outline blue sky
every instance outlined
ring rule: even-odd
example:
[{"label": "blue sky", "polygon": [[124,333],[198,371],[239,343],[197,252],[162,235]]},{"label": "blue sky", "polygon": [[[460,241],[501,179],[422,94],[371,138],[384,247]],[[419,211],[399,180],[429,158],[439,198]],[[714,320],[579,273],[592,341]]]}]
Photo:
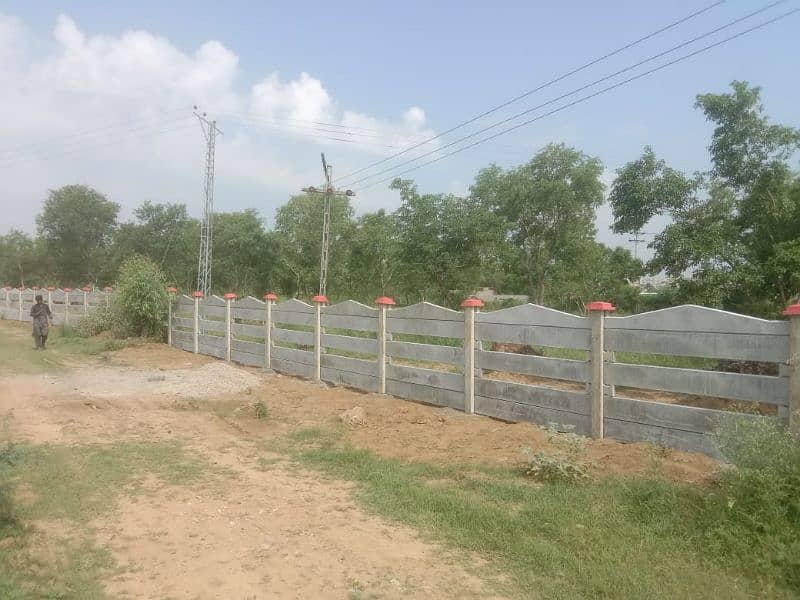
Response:
[{"label": "blue sky", "polygon": [[[346,124],[345,111],[379,121],[393,131],[402,129],[406,111],[415,106],[424,110],[424,123],[408,124],[410,140],[447,128],[532,87],[706,5],[711,2],[339,2],[151,2],[5,1],[0,13],[23,25],[29,48],[23,60],[27,70],[61,52],[53,32],[60,15],[67,17],[88,41],[97,36],[113,41],[132,31],[144,31],[190,58],[208,41],[216,40],[237,60],[225,90],[207,94],[209,112],[217,115],[226,138],[219,150],[217,210],[257,207],[269,221],[299,180],[319,178],[319,150],[323,150],[341,175],[383,156],[328,142],[262,130],[220,113],[231,109],[224,94],[252,95],[252,87],[275,73],[284,86],[306,74],[321,85],[330,100],[325,114]],[[478,170],[493,161],[508,167],[526,161],[543,143],[562,141],[601,158],[609,172],[637,156],[646,143],[674,167],[691,172],[708,168],[707,146],[711,129],[693,105],[696,93],[724,91],[734,78],[761,85],[768,113],[777,121],[800,126],[799,36],[797,15],[683,63],[412,174],[424,191],[464,192]],[[129,150],[113,165],[106,151],[86,151],[59,158],[44,158],[26,172],[26,181],[11,187],[19,197],[4,200],[15,204],[7,225],[31,230],[33,217],[47,188],[69,182],[72,175],[107,192],[127,210],[145,199],[186,202],[198,214],[200,181],[193,161],[169,170],[163,160],[143,163]],[[730,0],[694,20],[511,107],[495,119],[529,107],[767,4]],[[120,113],[72,112],[58,127],[29,133],[14,127],[3,139],[44,140],[52,130],[61,136],[115,121]],[[357,211],[397,206],[397,198],[382,185],[365,191],[354,200]],[[60,103],[27,101],[13,106],[40,104],[49,113],[72,102],[87,104],[72,91]],[[599,239],[619,242],[607,232],[608,215],[605,209],[598,216]],[[187,132],[186,148],[194,160],[200,147],[199,132]],[[187,105],[185,92],[153,105],[163,109],[173,99]],[[800,6],[795,0],[772,9],[770,16]],[[136,117],[137,101],[119,102]],[[236,143],[245,156],[234,161]],[[277,119],[294,112],[275,112]],[[225,143],[232,145],[227,159]]]}]

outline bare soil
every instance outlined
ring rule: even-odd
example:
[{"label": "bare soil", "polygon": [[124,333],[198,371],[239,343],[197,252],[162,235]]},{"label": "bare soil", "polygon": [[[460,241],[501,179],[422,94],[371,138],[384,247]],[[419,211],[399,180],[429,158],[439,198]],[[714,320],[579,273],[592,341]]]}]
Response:
[{"label": "bare soil", "polygon": [[[17,441],[79,445],[124,441],[179,441],[193,453],[219,468],[201,483],[187,487],[169,485],[154,478],[146,482],[143,494],[124,496],[118,506],[90,525],[98,542],[110,548],[121,568],[105,582],[109,596],[121,598],[322,598],[372,597],[389,598],[497,598],[489,585],[474,574],[484,572],[479,557],[455,554],[418,536],[413,530],[365,513],[355,504],[352,486],[322,479],[269,450],[270,442],[307,427],[341,427],[347,442],[383,456],[445,464],[467,462],[511,467],[520,461],[522,447],[547,447],[547,433],[533,424],[510,424],[393,398],[318,385],[295,378],[239,367],[155,344],[145,344],[106,355],[76,360],[68,369],[37,375],[1,375],[0,411],[8,436]],[[586,452],[596,478],[611,474],[637,475],[651,472],[656,457],[666,478],[700,484],[714,475],[719,465],[705,456],[672,451],[656,454],[650,445],[590,440]],[[338,415],[360,405],[358,424],[342,425]],[[256,420],[251,411],[258,400],[268,407],[270,419]],[[0,324],[0,335],[10,334],[8,324]]]}]

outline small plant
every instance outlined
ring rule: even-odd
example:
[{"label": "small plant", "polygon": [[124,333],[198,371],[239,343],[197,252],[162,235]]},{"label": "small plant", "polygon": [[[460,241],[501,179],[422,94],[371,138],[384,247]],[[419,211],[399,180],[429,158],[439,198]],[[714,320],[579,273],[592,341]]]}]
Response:
[{"label": "small plant", "polygon": [[260,420],[264,420],[269,418],[269,411],[268,407],[263,403],[265,402],[258,400],[254,405],[254,411],[256,419]]},{"label": "small plant", "polygon": [[[7,528],[17,525],[18,521],[13,501],[13,489],[11,485],[6,482],[0,482],[0,533]],[[0,449],[0,473],[2,473],[2,468],[8,466],[14,466],[16,459],[16,449],[12,444],[8,443],[4,448]]]},{"label": "small plant", "polygon": [[163,335],[163,323],[166,315],[169,298],[166,288],[166,278],[158,265],[148,258],[140,256],[133,256],[124,262],[120,269],[114,297],[114,306],[129,335],[147,337],[157,337]]},{"label": "small plant", "polygon": [[535,451],[529,447],[522,450],[526,457],[523,467],[523,472],[528,476],[541,481],[561,481],[575,483],[589,479],[588,467],[580,458],[586,446],[586,438],[572,432],[573,426],[560,427],[554,423],[549,423],[548,428],[548,441],[554,446],[555,450],[541,450]]}]

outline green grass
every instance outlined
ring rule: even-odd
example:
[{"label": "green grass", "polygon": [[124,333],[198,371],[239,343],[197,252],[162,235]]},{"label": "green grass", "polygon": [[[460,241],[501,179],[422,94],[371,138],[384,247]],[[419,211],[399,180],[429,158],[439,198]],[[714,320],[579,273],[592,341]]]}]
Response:
[{"label": "green grass", "polygon": [[96,355],[120,349],[132,343],[130,340],[122,340],[102,337],[88,338],[79,337],[72,328],[61,326],[51,327],[47,343],[47,351],[43,352],[34,350],[33,338],[30,333],[30,324],[24,324],[0,321],[0,371],[19,373],[34,373],[58,371],[63,368],[64,361],[71,356]]},{"label": "green grass", "polygon": [[510,578],[501,591],[521,597],[552,598],[700,598],[793,597],[793,592],[781,585],[789,558],[780,567],[755,566],[756,551],[745,555],[730,554],[703,535],[710,530],[711,501],[705,491],[653,479],[610,479],[580,486],[561,483],[535,484],[509,469],[480,469],[468,466],[440,467],[381,458],[367,451],[351,449],[339,441],[337,432],[313,429],[294,435],[295,455],[300,462],[339,479],[358,482],[362,502],[374,512],[406,523],[457,549],[477,553],[488,560],[493,572]]},{"label": "green grass", "polygon": [[[704,370],[710,370],[714,369],[718,361],[713,359],[699,357],[679,356],[626,352],[615,352],[615,361],[622,363],[681,368]],[[585,350],[567,348],[539,347],[545,357],[562,358],[576,360],[587,360],[587,354]]]},{"label": "green grass", "polygon": [[[113,445],[80,447],[55,445],[35,446],[30,445],[8,446],[3,450],[0,465],[0,490],[11,490],[16,499],[12,509],[7,506],[0,516],[0,598],[18,600],[48,598],[84,600],[105,598],[101,581],[115,566],[109,550],[96,546],[85,524],[115,508],[120,495],[135,493],[147,475],[154,475],[166,483],[185,484],[195,481],[204,472],[204,465],[173,444],[122,443]],[[65,522],[68,526],[65,534],[37,534],[38,522]]]}]

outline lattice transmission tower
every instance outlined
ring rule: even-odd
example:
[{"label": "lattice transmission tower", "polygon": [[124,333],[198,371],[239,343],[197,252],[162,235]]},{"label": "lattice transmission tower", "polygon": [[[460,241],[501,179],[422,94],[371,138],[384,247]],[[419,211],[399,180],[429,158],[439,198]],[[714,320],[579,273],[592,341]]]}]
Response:
[{"label": "lattice transmission tower", "polygon": [[326,294],[328,266],[329,260],[330,236],[331,216],[333,201],[336,196],[342,196],[351,197],[356,195],[352,190],[336,190],[333,185],[332,165],[327,164],[324,153],[321,154],[325,183],[325,187],[322,191],[312,186],[301,189],[306,193],[323,195],[323,225],[320,262],[320,272],[319,295],[324,297]]},{"label": "lattice transmission tower", "polygon": [[201,224],[200,247],[198,265],[197,290],[202,291],[207,297],[211,292],[211,273],[213,238],[214,185],[215,155],[215,147],[216,135],[223,133],[217,128],[215,120],[208,121],[206,112],[197,113],[197,106],[195,106],[194,114],[199,120],[206,142],[205,178],[204,183],[204,203],[203,218]]}]

